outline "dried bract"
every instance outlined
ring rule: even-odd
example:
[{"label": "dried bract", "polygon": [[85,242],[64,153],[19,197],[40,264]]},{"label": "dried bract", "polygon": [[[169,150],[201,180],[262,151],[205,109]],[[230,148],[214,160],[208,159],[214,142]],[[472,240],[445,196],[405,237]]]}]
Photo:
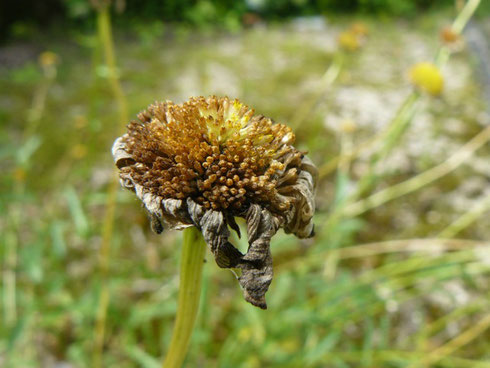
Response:
[{"label": "dried bract", "polygon": [[[237,100],[212,96],[193,98],[182,104],[175,104],[169,101],[154,103],[138,115],[138,121],[132,121],[128,126],[128,132],[116,140],[112,150],[122,186],[135,192],[142,201],[149,214],[153,230],[160,234],[164,228],[179,229],[194,226],[200,229],[219,266],[223,268],[238,268],[242,271],[239,281],[247,301],[262,308],[266,308],[265,295],[272,279],[272,261],[269,247],[271,238],[279,228],[303,238],[313,235],[314,192],[317,176],[317,169],[305,155],[292,146],[295,137],[290,128],[276,123],[261,115],[254,115],[254,111]],[[235,216],[246,219],[249,245],[248,252],[244,255],[229,242],[230,228],[240,235]]]}]

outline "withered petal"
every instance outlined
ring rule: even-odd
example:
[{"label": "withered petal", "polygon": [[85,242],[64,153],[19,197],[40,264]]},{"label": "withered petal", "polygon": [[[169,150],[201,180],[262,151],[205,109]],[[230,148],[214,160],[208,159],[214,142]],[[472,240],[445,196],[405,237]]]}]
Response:
[{"label": "withered petal", "polygon": [[164,227],[160,218],[147,210],[147,212],[150,222],[151,230],[157,234],[161,234],[164,230]]},{"label": "withered petal", "polygon": [[268,210],[262,208],[256,204],[252,204],[247,213],[246,217],[249,246],[247,253],[243,256],[242,261],[238,266],[242,271],[239,281],[244,293],[244,298],[250,303],[263,309],[267,308],[265,296],[273,277],[272,260],[270,249],[270,243],[272,236],[277,232],[277,222]]},{"label": "withered petal", "polygon": [[207,210],[204,214],[199,223],[203,236],[207,244],[210,245],[212,252],[215,253],[223,244],[227,243],[230,233],[226,223],[222,212],[218,211],[211,210]]},{"label": "withered petal", "polygon": [[[307,238],[313,236],[313,217],[315,209],[314,194],[318,175],[318,171],[309,158],[304,155],[299,166],[300,171],[295,182],[289,185],[289,180],[283,181],[282,186],[278,186],[278,196],[292,199],[295,203],[286,214],[285,218],[284,229],[285,233],[293,233],[300,238]],[[287,157],[290,163],[291,156]]]},{"label": "withered petal", "polygon": [[241,233],[240,228],[236,222],[235,218],[233,215],[226,213],[225,212],[225,216],[228,226],[237,233],[238,238],[241,238]]},{"label": "withered petal", "polygon": [[189,227],[193,225],[192,221],[188,213],[186,204],[183,200],[177,199],[167,198],[169,199],[161,199],[161,217],[164,227],[171,229],[180,230]]},{"label": "withered petal", "polygon": [[[151,193],[142,186],[130,180],[130,182],[125,187],[134,191],[143,204],[149,215],[152,222],[152,229],[157,233],[153,227],[155,225],[157,230],[161,227],[162,232],[164,228],[175,230],[181,230],[194,225],[189,216],[185,202],[177,199],[163,199],[160,197]],[[157,218],[160,223],[160,227],[156,222]]]},{"label": "withered petal", "polygon": [[126,145],[123,138],[127,137],[127,133],[124,136],[117,138],[112,147],[112,153],[116,166],[120,169],[127,166],[131,165],[135,163],[135,161],[131,154],[126,151]]},{"label": "withered petal", "polygon": [[230,234],[225,217],[221,211],[208,210],[204,210],[203,206],[196,203],[196,202],[189,198],[187,201],[188,205],[189,214],[197,228],[198,227],[202,233],[205,241],[210,248],[215,258],[217,265],[222,268],[230,268],[235,267],[240,262],[242,255],[228,240]]}]

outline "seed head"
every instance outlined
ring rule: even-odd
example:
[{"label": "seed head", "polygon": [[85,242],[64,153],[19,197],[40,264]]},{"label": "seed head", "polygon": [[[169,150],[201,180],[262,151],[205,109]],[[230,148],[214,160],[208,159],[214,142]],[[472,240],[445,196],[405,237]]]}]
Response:
[{"label": "seed head", "polygon": [[443,42],[449,45],[449,44],[453,44],[460,40],[461,40],[461,36],[456,32],[455,32],[451,26],[445,26],[440,32],[440,37]]},{"label": "seed head", "polygon": [[[312,236],[314,205],[313,193],[316,184],[317,170],[306,156],[292,146],[295,136],[289,128],[261,115],[254,115],[254,111],[237,100],[212,96],[193,98],[179,105],[170,101],[154,103],[138,115],[138,120],[128,124],[128,132],[116,140],[113,147],[113,154],[119,173],[122,186],[134,191],[142,201],[150,216],[153,230],[159,234],[164,228],[181,229],[191,226],[198,227],[214,255],[218,266],[226,268],[240,268],[242,273],[239,279],[246,301],[265,309],[265,294],[272,279],[272,262],[269,247],[270,239],[280,227],[301,237]],[[228,227],[240,233],[235,217],[246,218],[249,244],[248,252],[243,256],[228,240],[230,233]]]}]

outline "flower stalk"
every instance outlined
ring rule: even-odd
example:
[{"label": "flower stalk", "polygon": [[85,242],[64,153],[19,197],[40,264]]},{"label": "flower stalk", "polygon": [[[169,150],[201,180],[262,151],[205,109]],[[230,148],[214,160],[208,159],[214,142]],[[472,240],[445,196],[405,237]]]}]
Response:
[{"label": "flower stalk", "polygon": [[176,368],[181,367],[186,355],[189,345],[191,336],[195,323],[199,307],[201,289],[202,271],[206,245],[201,233],[196,227],[190,227],[184,230],[181,258],[180,275],[180,280],[177,315],[172,337],[168,353],[162,364],[162,368]]},{"label": "flower stalk", "polygon": [[[238,269],[242,272],[237,278],[246,301],[262,309],[267,309],[265,296],[273,277],[270,241],[279,228],[302,238],[312,237],[314,233],[312,218],[315,210],[314,193],[317,177],[317,169],[307,156],[292,145],[295,137],[290,128],[263,116],[254,114],[254,110],[236,100],[231,100],[227,97],[193,97],[181,104],[175,104],[171,101],[156,102],[140,113],[127,127],[127,132],[115,140],[112,149],[114,161],[119,170],[120,183],[125,188],[134,192],[142,202],[150,219],[152,230],[159,235],[165,230],[184,230],[178,308],[174,330],[167,356],[161,366],[165,368],[180,368],[187,352],[199,305],[204,250],[209,247],[219,268]],[[240,237],[241,231],[236,221],[236,217],[245,219],[249,246],[245,255],[230,243],[231,229]]]},{"label": "flower stalk", "polygon": [[295,131],[297,131],[310,115],[326,92],[328,88],[332,85],[340,74],[344,61],[344,54],[339,52],[335,54],[333,60],[321,78],[321,82],[318,88],[314,91],[312,96],[303,103],[298,109],[291,119],[289,126]]},{"label": "flower stalk", "polygon": [[[108,285],[108,274],[110,259],[110,253],[113,235],[114,221],[116,206],[118,183],[117,176],[113,175],[108,185],[107,194],[106,210],[102,226],[102,242],[98,255],[100,287],[97,310],[95,319],[94,338],[94,345],[92,361],[92,366],[97,368],[102,366],[102,356],[105,337],[105,328],[107,316],[107,311],[110,300],[110,291]],[[127,102],[117,72],[113,38],[112,33],[110,14],[107,4],[102,4],[96,7],[97,11],[97,31],[100,44],[103,51],[104,63],[108,71],[108,82],[111,88],[111,91],[118,108],[118,128],[122,130],[128,119],[128,113]]]}]

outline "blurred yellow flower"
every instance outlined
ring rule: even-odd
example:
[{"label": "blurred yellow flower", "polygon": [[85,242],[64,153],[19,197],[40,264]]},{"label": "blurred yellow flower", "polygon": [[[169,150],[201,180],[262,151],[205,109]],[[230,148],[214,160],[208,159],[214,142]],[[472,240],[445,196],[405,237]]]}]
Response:
[{"label": "blurred yellow flower", "polygon": [[240,329],[238,333],[238,340],[242,342],[246,342],[250,340],[253,336],[253,332],[252,328],[248,327],[243,327],[245,328]]},{"label": "blurred yellow flower", "polygon": [[250,355],[247,360],[246,362],[246,366],[250,368],[259,368],[263,366],[260,360],[257,356],[253,355]]},{"label": "blurred yellow flower", "polygon": [[82,144],[76,144],[72,147],[71,152],[71,154],[73,158],[78,159],[80,159],[86,156],[88,150],[86,146]]},{"label": "blurred yellow flower", "polygon": [[414,65],[410,68],[409,74],[411,81],[417,88],[430,94],[436,96],[441,94],[443,88],[444,82],[443,76],[437,66],[429,62],[421,62]]},{"label": "blurred yellow flower", "polygon": [[356,22],[351,25],[350,30],[353,33],[360,36],[367,36],[369,32],[367,25],[361,22]]},{"label": "blurred yellow flower", "polygon": [[280,343],[280,350],[288,353],[293,353],[298,351],[301,347],[301,345],[297,338],[291,338],[283,340]]},{"label": "blurred yellow flower", "polygon": [[358,35],[352,31],[348,30],[350,31],[344,31],[339,34],[338,41],[338,45],[339,45],[341,49],[352,52],[357,50],[360,48],[361,44],[360,40]]},{"label": "blurred yellow flower", "polygon": [[342,121],[340,125],[340,131],[347,134],[350,134],[356,131],[357,130],[357,126],[355,122],[353,120],[349,119],[346,119]]},{"label": "blurred yellow flower", "polygon": [[46,78],[51,79],[55,78],[56,74],[56,67],[59,62],[59,58],[57,54],[50,51],[46,51],[42,53],[41,53],[38,58],[39,65],[40,65],[43,71]]},{"label": "blurred yellow flower", "polygon": [[39,64],[43,67],[49,67],[54,65],[58,63],[59,62],[59,58],[57,54],[53,52],[49,51],[45,51],[40,54],[38,60]]},{"label": "blurred yellow flower", "polygon": [[24,169],[20,168],[16,168],[13,172],[13,177],[16,182],[21,183],[25,181],[26,176],[26,172]]},{"label": "blurred yellow flower", "polygon": [[75,118],[75,127],[78,129],[83,129],[87,126],[88,122],[87,117],[82,115],[77,115]]}]

